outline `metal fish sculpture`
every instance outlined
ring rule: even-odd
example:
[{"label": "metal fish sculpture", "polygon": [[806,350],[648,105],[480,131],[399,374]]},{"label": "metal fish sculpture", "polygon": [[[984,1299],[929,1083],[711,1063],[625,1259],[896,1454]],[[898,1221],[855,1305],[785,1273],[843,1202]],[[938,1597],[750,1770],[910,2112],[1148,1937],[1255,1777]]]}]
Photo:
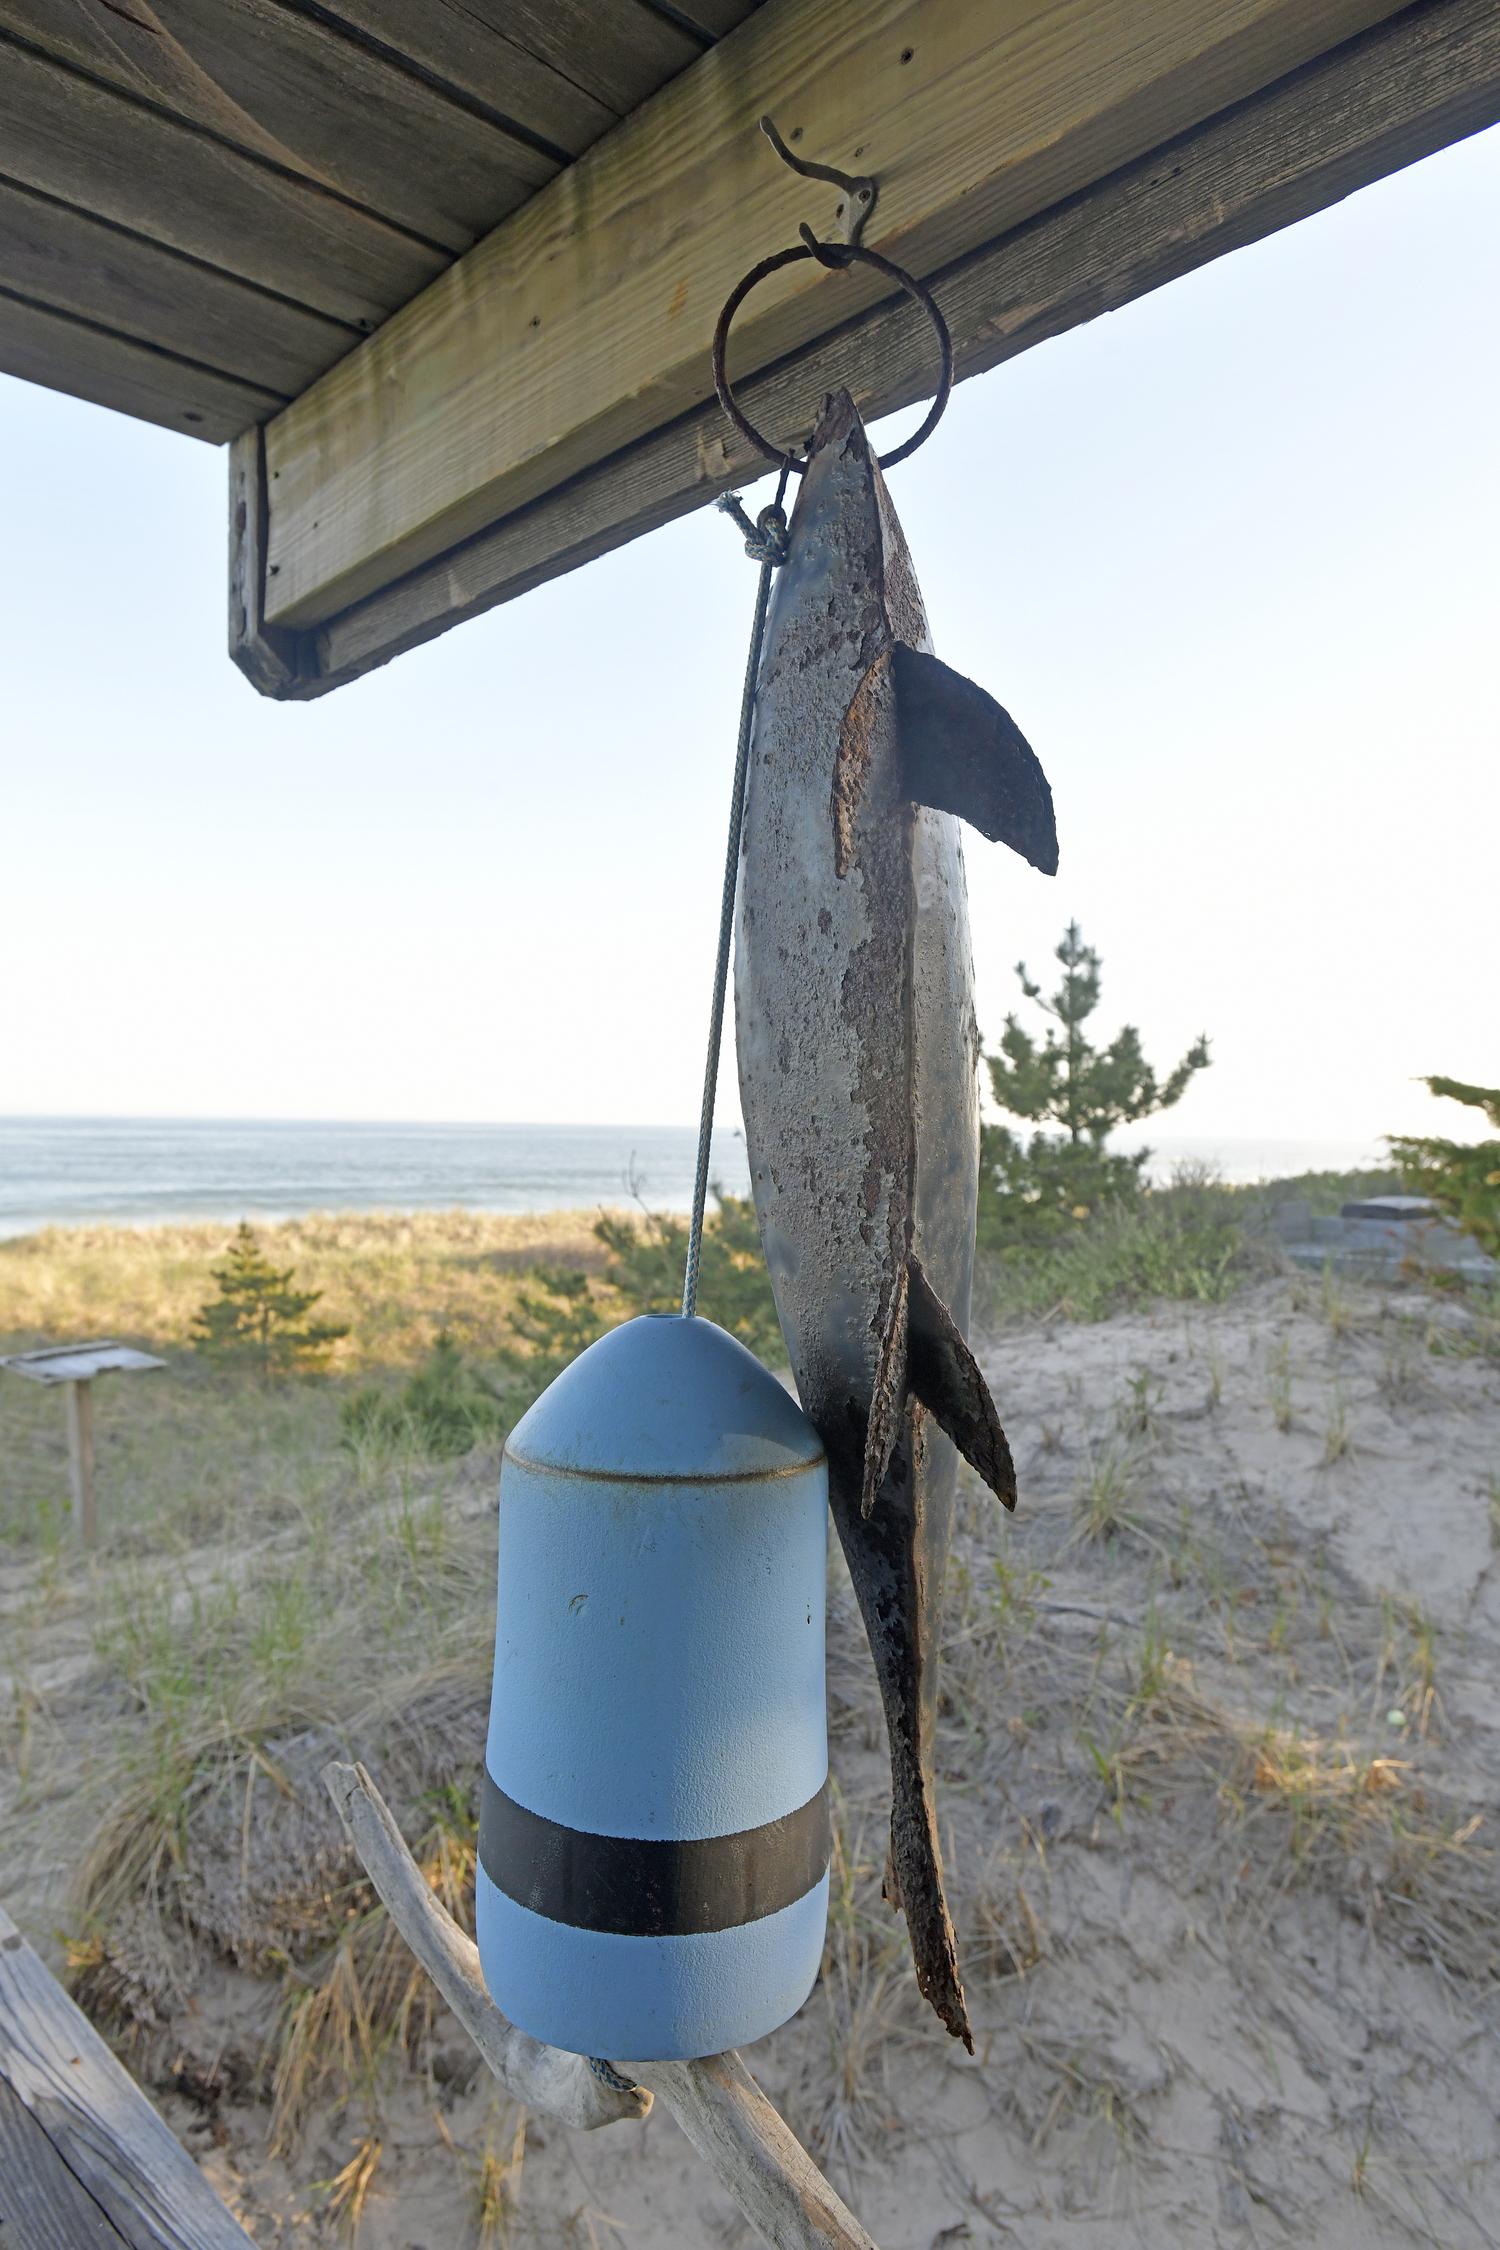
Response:
[{"label": "metal fish sculpture", "polygon": [[853,400],[842,391],[823,402],[768,620],[746,794],[735,967],[739,1075],[755,1206],[779,1313],[802,1403],[827,1449],[831,1502],[877,1668],[891,1750],[894,1801],[885,1895],[906,1916],[920,1988],[951,2032],[973,2050],[950,1916],[944,1896],[932,1770],[941,1599],[960,1451],[1007,1507],[1016,1503],[1015,1470],[995,1405],[967,1343],[978,1181],[978,1038],[959,819],[1055,873],[1057,848],[1050,789],[1033,752],[1001,706],[935,658],[905,541]]}]

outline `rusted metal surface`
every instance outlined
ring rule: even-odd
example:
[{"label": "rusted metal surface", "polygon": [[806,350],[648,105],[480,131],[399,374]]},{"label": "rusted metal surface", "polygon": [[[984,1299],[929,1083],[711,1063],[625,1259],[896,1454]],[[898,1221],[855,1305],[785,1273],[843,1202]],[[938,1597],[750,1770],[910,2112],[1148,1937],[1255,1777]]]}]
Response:
[{"label": "rusted metal surface", "polygon": [[[753,1187],[766,1257],[802,1402],[829,1452],[831,1502],[872,1645],[890,1736],[894,1800],[886,1895],[906,1913],[920,1986],[954,2036],[971,2043],[951,1922],[944,1897],[932,1769],[939,1613],[960,1447],[1007,1506],[1015,1503],[1014,1471],[997,1411],[967,1346],[978,1173],[978,1056],[964,868],[957,816],[972,817],[1049,871],[1057,866],[1050,793],[1033,754],[1000,706],[936,661],[905,542],[852,399],[843,391],[826,400],[813,440],[768,626],[748,784],[735,955],[739,1072]],[[905,652],[919,651],[920,691],[904,709]]]}]

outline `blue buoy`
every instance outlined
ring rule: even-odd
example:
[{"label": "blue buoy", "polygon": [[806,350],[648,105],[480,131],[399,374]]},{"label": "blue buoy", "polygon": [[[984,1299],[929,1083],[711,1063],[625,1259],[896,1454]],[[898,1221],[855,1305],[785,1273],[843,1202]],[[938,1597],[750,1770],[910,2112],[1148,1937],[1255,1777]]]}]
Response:
[{"label": "blue buoy", "polygon": [[738,1341],[705,1319],[663,1315],[634,1319],[597,1340],[531,1407],[506,1443],[500,1486],[498,1623],[477,1880],[477,1934],[484,1976],[498,2008],[531,2035],[574,2053],[640,2060],[701,2057],[755,2041],[792,2016],[813,1988],[826,1932],[829,1844],[824,1662],[827,1478],[820,1440],[794,1400]]}]

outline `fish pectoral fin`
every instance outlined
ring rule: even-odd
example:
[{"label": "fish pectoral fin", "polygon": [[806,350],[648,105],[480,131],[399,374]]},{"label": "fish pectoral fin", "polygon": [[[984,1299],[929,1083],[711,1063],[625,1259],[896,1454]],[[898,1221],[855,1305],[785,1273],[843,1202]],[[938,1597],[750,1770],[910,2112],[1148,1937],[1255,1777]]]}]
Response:
[{"label": "fish pectoral fin", "polygon": [[888,1300],[882,1331],[877,1373],[867,1428],[863,1467],[861,1514],[867,1520],[884,1479],[901,1427],[908,1388],[908,1309],[910,1278],[907,1264],[899,1266]]},{"label": "fish pectoral fin", "polygon": [[908,799],[960,817],[990,839],[1007,844],[1044,874],[1057,873],[1058,846],[1051,790],[1039,760],[1009,714],[983,689],[930,654],[896,642],[888,653],[896,690],[903,790]]},{"label": "fish pectoral fin", "polygon": [[1008,1442],[986,1382],[967,1343],[948,1310],[931,1287],[914,1252],[908,1258],[906,1380],[909,1389],[930,1412],[977,1473],[1008,1509],[1016,1507],[1017,1493],[1015,1471]]}]

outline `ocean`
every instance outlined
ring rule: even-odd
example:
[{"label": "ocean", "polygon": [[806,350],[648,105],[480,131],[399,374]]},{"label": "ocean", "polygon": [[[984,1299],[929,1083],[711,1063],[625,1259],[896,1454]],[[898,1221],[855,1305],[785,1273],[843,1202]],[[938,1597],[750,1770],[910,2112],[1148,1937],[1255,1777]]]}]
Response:
[{"label": "ocean", "polygon": [[[185,1219],[277,1219],[317,1210],[470,1208],[514,1212],[627,1204],[635,1197],[651,1209],[683,1211],[691,1205],[696,1129],[678,1126],[397,1124],[276,1121],[0,1118],[0,1236],[22,1235],[50,1225],[145,1224]],[[1159,1136],[1144,1133],[1156,1152],[1152,1173],[1165,1178],[1178,1161],[1207,1161],[1233,1182],[1381,1164],[1379,1146],[1348,1141]],[[749,1192],[745,1142],[739,1128],[715,1130],[711,1178],[731,1194]]]},{"label": "ocean", "polygon": [[[318,1210],[471,1208],[515,1212],[628,1204],[636,1196],[651,1209],[690,1209],[697,1142],[696,1128],[668,1126],[498,1125],[0,1118],[0,1236],[22,1235],[50,1225],[147,1224],[186,1219],[273,1220]],[[749,1183],[743,1135],[723,1126],[714,1135],[711,1179],[730,1193],[746,1195]]]}]

